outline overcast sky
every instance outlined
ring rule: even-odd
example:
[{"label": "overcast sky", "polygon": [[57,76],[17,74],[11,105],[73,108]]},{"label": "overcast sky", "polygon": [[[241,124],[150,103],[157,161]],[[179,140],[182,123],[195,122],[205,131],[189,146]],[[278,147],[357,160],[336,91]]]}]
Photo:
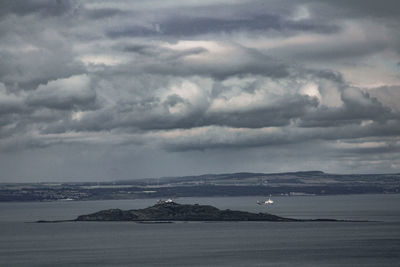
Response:
[{"label": "overcast sky", "polygon": [[48,0],[27,1],[1,0],[0,9],[0,182],[45,181],[92,181],[245,171],[268,172],[319,170],[335,173],[365,173],[400,172],[400,2],[396,0],[271,0],[257,1],[235,0],[201,0],[86,1]]}]

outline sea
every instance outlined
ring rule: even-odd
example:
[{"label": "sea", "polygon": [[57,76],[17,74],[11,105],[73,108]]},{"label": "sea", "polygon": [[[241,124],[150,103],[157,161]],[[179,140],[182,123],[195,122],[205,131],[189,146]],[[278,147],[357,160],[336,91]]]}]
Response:
[{"label": "sea", "polygon": [[37,202],[0,203],[0,266],[364,266],[400,266],[400,194],[382,194],[376,195],[300,196],[273,196],[274,206],[261,206],[256,204],[259,199],[264,201],[265,197],[222,197],[182,198],[174,199],[176,203],[209,204],[219,208],[255,212],[267,212],[281,216],[304,219],[326,218],[367,221],[361,222],[183,222],[156,224],[125,222],[88,222],[32,223],[38,220],[64,220],[73,219],[80,215],[111,208],[130,209],[143,208],[154,204],[158,199]]}]

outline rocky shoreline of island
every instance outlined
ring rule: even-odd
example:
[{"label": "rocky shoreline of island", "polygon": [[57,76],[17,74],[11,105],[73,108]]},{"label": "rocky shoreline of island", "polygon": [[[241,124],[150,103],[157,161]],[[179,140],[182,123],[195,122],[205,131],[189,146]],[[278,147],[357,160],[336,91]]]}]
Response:
[{"label": "rocky shoreline of island", "polygon": [[82,222],[107,222],[126,221],[142,223],[159,223],[182,222],[231,222],[252,221],[281,222],[304,222],[308,221],[319,222],[357,222],[355,221],[330,219],[298,219],[282,217],[267,213],[254,213],[243,211],[237,211],[228,209],[224,210],[219,209],[210,205],[190,204],[180,204],[173,202],[166,203],[162,202],[146,208],[142,209],[123,210],[119,209],[108,209],[85,215],[81,215],[72,220],[63,220],[53,221],[39,220],[38,223]]}]

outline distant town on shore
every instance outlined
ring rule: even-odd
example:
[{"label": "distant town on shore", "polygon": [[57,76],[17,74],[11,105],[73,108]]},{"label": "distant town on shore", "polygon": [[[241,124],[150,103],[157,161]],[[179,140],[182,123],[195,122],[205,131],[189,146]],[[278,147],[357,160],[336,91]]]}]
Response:
[{"label": "distant town on shore", "polygon": [[148,198],[220,196],[245,196],[278,195],[294,196],[303,195],[326,195],[349,194],[375,194],[400,193],[400,174],[330,174],[319,171],[306,171],[302,172],[268,173],[251,173],[247,172],[220,174],[209,174],[194,176],[170,177],[128,180],[120,180],[104,182],[32,183],[0,183],[0,202],[19,201],[62,201],[85,200],[128,199]]}]

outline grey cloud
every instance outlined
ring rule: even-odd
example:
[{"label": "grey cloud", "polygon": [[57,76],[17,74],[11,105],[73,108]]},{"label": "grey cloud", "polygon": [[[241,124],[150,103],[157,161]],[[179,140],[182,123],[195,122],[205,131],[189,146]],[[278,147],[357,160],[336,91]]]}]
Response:
[{"label": "grey cloud", "polygon": [[247,74],[256,74],[279,78],[285,77],[290,74],[286,65],[264,56],[265,60],[260,59],[253,62],[242,62],[230,65],[218,66],[218,64],[208,63],[210,64],[188,64],[184,65],[179,62],[170,62],[170,64],[156,63],[143,65],[143,71],[158,74],[164,75],[187,76],[199,75],[200,76],[210,76],[217,79],[222,80],[232,76],[243,76]]},{"label": "grey cloud", "polygon": [[158,33],[155,27],[146,27],[137,25],[134,25],[127,27],[124,29],[108,30],[106,33],[107,36],[111,38],[128,37],[132,37],[149,36],[158,34]]},{"label": "grey cloud", "polygon": [[313,69],[309,69],[305,71],[307,72],[305,73],[309,73],[317,77],[335,82],[336,83],[339,85],[344,85],[346,84],[345,80],[340,72],[334,71],[327,69],[321,69],[317,70]]},{"label": "grey cloud", "polygon": [[[400,6],[399,2],[395,0],[387,0],[383,2],[376,1],[372,0],[324,0],[320,1],[310,0],[303,1],[303,2],[315,4],[318,6],[320,4],[326,4],[331,6],[335,8],[336,10],[331,10],[332,14],[335,11],[335,16],[352,16],[356,15],[360,17],[368,16],[377,17],[393,17],[398,18],[398,10]],[[317,11],[318,10],[322,10],[322,7],[318,7]],[[340,13],[336,12],[340,10]]]},{"label": "grey cloud", "polygon": [[26,15],[34,13],[38,13],[42,15],[51,16],[58,16],[65,13],[73,8],[76,1],[70,0],[59,0],[55,1],[51,0],[37,0],[33,1],[17,0],[3,0],[0,4],[0,15],[4,15],[12,13],[19,15]]},{"label": "grey cloud", "polygon": [[[70,38],[72,37],[67,28],[72,27],[74,21],[73,16],[61,16],[61,14],[72,11],[79,6],[75,1],[54,1],[40,0],[38,1],[3,1],[0,5],[4,4],[7,7],[2,11],[10,15],[13,11],[14,16],[4,16],[0,25],[0,40],[1,44],[0,51],[0,81],[13,90],[33,90],[39,85],[55,79],[68,77],[72,75],[84,73],[86,69],[84,65],[78,60],[74,51],[72,42]],[[24,16],[24,14],[29,14],[29,16]]]},{"label": "grey cloud", "polygon": [[41,91],[27,99],[27,104],[34,106],[45,107],[53,109],[70,110],[76,109],[83,110],[88,109],[92,109],[96,107],[96,95],[94,91],[88,91],[80,92],[79,94],[75,93],[69,94],[71,93],[57,93],[55,94],[47,91]]},{"label": "grey cloud", "polygon": [[[159,75],[171,75],[179,77],[184,77],[196,75],[215,78],[221,80],[237,75],[241,76],[249,74],[258,74],[264,76],[269,76],[278,78],[287,77],[290,73],[290,66],[275,58],[266,55],[254,49],[240,46],[232,46],[230,49],[236,50],[235,54],[229,56],[225,55],[223,56],[216,54],[214,60],[212,52],[205,47],[196,47],[184,49],[172,49],[155,45],[138,44],[124,45],[119,44],[115,47],[122,51],[131,53],[137,56],[132,59],[126,64],[122,64],[116,67],[102,69],[97,73],[102,76],[117,75],[139,75],[143,73]],[[193,55],[204,55],[210,58],[206,61],[186,60],[186,57]]]},{"label": "grey cloud", "polygon": [[85,15],[90,19],[99,20],[107,18],[125,14],[126,12],[116,8],[97,8],[95,9],[87,9],[83,11],[84,15]]},{"label": "grey cloud", "polygon": [[303,117],[309,109],[314,108],[318,105],[318,101],[314,98],[310,98],[305,96],[295,95],[293,96],[286,96],[276,101],[273,105],[260,108],[256,108],[246,111],[240,111],[240,110],[229,112],[221,112],[209,114],[205,116],[205,125],[214,125],[227,126],[237,128],[245,127],[246,128],[257,128],[277,126],[287,126],[292,120]]},{"label": "grey cloud", "polygon": [[61,144],[66,142],[58,137],[58,139],[50,138],[38,138],[28,134],[27,135],[15,136],[11,136],[7,138],[3,138],[0,143],[0,148],[7,152],[11,152],[15,153],[17,151],[23,151],[27,149],[42,149]]},{"label": "grey cloud", "polygon": [[200,47],[190,48],[178,51],[177,50],[169,49],[164,47],[160,47],[155,45],[137,44],[132,44],[130,45],[126,45],[122,47],[122,51],[126,52],[135,53],[140,55],[146,57],[152,58],[157,57],[162,60],[175,60],[191,55],[196,55],[208,52],[207,48]]},{"label": "grey cloud", "polygon": [[24,109],[24,103],[21,99],[14,97],[9,97],[5,98],[0,95],[0,116],[5,114],[18,113]]},{"label": "grey cloud", "polygon": [[[295,139],[297,131],[293,135],[291,140],[276,138],[270,143],[254,141],[258,145],[270,145],[275,141],[279,144],[286,142],[296,142],[313,138],[332,139],[354,137],[358,134],[363,136],[374,135],[383,136],[389,134],[392,124],[385,124],[392,119],[397,120],[400,116],[381,103],[375,98],[357,88],[346,88],[341,94],[343,106],[337,107],[319,106],[318,98],[295,94],[291,95],[287,94],[275,99],[274,103],[259,107],[248,107],[244,110],[236,109],[209,112],[210,103],[206,103],[201,108],[193,106],[179,95],[175,94],[168,95],[165,101],[155,97],[148,97],[141,100],[131,101],[127,99],[101,109],[85,113],[80,120],[72,120],[68,118],[60,122],[49,124],[43,128],[43,133],[61,133],[71,131],[94,131],[139,132],[180,129],[188,129],[200,127],[216,126],[241,128],[283,127],[295,122],[300,127],[308,128],[310,132],[309,137],[299,134],[299,140]],[[316,75],[327,77],[330,80],[343,82],[339,74],[324,71]],[[188,109],[185,113],[171,114],[168,109],[180,104],[185,105]],[[210,96],[214,98],[219,96],[221,92],[230,88],[222,88],[218,94],[214,90],[222,85],[216,82]],[[320,132],[319,127],[329,127],[333,129],[326,132]],[[361,125],[364,121],[372,124],[366,127]],[[241,142],[239,146],[245,147],[245,142]],[[254,89],[249,89],[249,93],[255,93]],[[247,140],[250,146],[253,146],[251,140]],[[355,132],[355,127],[362,127]],[[224,143],[217,146],[224,147]],[[225,146],[236,146],[234,144]]]},{"label": "grey cloud", "polygon": [[397,155],[400,151],[400,146],[396,145],[387,144],[379,147],[363,148],[355,148],[343,149],[342,152],[343,153],[355,155],[360,155],[360,154],[364,155],[368,154],[373,155],[383,155],[381,154],[390,155]]},{"label": "grey cloud", "polygon": [[[67,121],[71,116],[73,111],[85,110],[97,108],[98,105],[95,91],[90,88],[90,84],[87,77],[83,76],[76,76],[71,78],[52,81],[45,85],[41,85],[38,89],[29,91],[24,93],[15,94],[0,88],[0,145],[11,149],[15,143],[20,149],[25,144],[30,146],[31,142],[41,144],[41,139],[37,137],[32,137],[30,133],[44,129],[53,124],[60,121]],[[47,142],[48,138],[43,138],[44,147],[55,142]],[[19,140],[16,142],[11,140]],[[23,140],[27,138],[26,142]]]},{"label": "grey cloud", "polygon": [[86,114],[80,121],[71,121],[49,126],[45,132],[51,133],[60,132],[71,130],[78,131],[97,131],[119,129],[125,129],[122,131],[140,131],[157,130],[188,129],[207,126],[224,126],[236,128],[258,128],[276,126],[283,126],[287,125],[294,119],[304,116],[308,110],[315,107],[318,103],[317,99],[298,95],[288,96],[277,100],[273,105],[240,111],[241,110],[212,112],[208,112],[207,109],[198,109],[194,107],[185,114],[170,114],[167,108],[172,107],[180,103],[185,103],[184,99],[177,95],[170,95],[164,103],[154,99],[150,106],[144,103],[119,103],[117,108],[107,109]]},{"label": "grey cloud", "polygon": [[252,137],[241,139],[236,137],[231,140],[218,140],[214,138],[207,139],[203,140],[195,140],[179,142],[169,142],[163,145],[167,151],[176,152],[199,151],[212,150],[224,149],[231,150],[239,150],[244,148],[267,147],[265,146],[272,147],[282,145],[289,145],[293,142],[286,136],[278,136],[258,137],[250,136]]},{"label": "grey cloud", "polygon": [[159,52],[156,46],[141,44],[132,44],[130,45],[125,45],[122,49],[123,51],[128,52],[137,53],[148,56],[159,54]]},{"label": "grey cloud", "polygon": [[55,79],[68,77],[72,75],[83,73],[85,68],[78,62],[76,62],[62,52],[58,53],[54,50],[49,53],[41,51],[37,53],[35,52],[25,55],[12,55],[0,52],[0,78],[7,86],[16,90],[22,89],[27,90],[31,90],[35,88],[39,85]]},{"label": "grey cloud", "polygon": [[24,104],[24,98],[21,96],[13,94],[7,91],[4,85],[0,83],[0,140],[5,137],[11,136],[16,133],[19,129],[18,124],[20,123],[20,119],[21,115],[27,112],[27,109]]},{"label": "grey cloud", "polygon": [[238,31],[266,31],[270,30],[283,31],[306,31],[327,34],[337,33],[341,28],[336,25],[329,25],[324,24],[320,21],[314,21],[296,22],[288,21],[276,15],[262,14],[263,15],[252,16],[247,18],[239,17],[220,18],[208,17],[202,17],[184,16],[176,15],[172,16],[165,21],[157,21],[152,23],[152,26],[145,26],[133,25],[120,29],[114,29],[108,30],[106,34],[111,38],[115,38],[131,36],[133,37],[144,36],[171,36],[175,37],[199,35],[203,34],[227,32],[228,33]]},{"label": "grey cloud", "polygon": [[258,128],[276,126],[284,126],[289,124],[291,120],[302,116],[310,108],[317,105],[317,100],[308,98],[309,97],[295,96],[290,96],[276,101],[273,105],[241,111],[240,110],[228,111],[219,111],[210,113],[206,111],[197,111],[190,113],[186,116],[177,118],[173,116],[163,116],[144,121],[132,125],[144,129],[152,130],[157,129],[189,129],[194,127],[213,126],[224,126],[236,128]]},{"label": "grey cloud", "polygon": [[[295,58],[299,60],[307,60],[330,61],[348,59],[367,56],[367,55],[371,55],[384,50],[388,48],[391,45],[382,40],[372,40],[369,42],[356,42],[349,44],[342,45],[338,44],[334,44],[330,47],[322,47],[318,45],[303,46],[297,48],[293,47],[293,52],[295,52]],[[279,48],[276,49],[279,50]]]},{"label": "grey cloud", "polygon": [[300,22],[295,23],[284,19],[277,15],[264,14],[262,15],[254,16],[247,18],[232,18],[228,19],[204,18],[176,17],[165,23],[162,23],[160,29],[164,34],[179,35],[177,36],[186,35],[203,34],[213,32],[228,32],[244,30],[257,31],[264,31],[273,30],[282,31],[286,30],[301,31],[306,31],[323,33],[325,34],[338,32],[340,28],[335,25],[325,25],[321,23],[313,23],[312,21]]},{"label": "grey cloud", "polygon": [[48,84],[39,86],[36,90],[29,95],[26,102],[29,105],[34,106],[45,107],[53,109],[72,110],[77,109],[81,110],[92,109],[96,107],[96,92],[91,88],[89,77],[80,75],[82,76],[73,76],[67,79],[62,79],[50,82]]},{"label": "grey cloud", "polygon": [[383,86],[381,87],[373,88],[368,90],[369,95],[376,98],[382,103],[387,106],[393,109],[400,111],[400,100],[399,102],[400,96],[400,86]]},{"label": "grey cloud", "polygon": [[396,116],[392,113],[391,109],[383,105],[377,99],[372,97],[367,93],[355,88],[344,89],[341,95],[342,100],[344,104],[342,107],[331,107],[321,106],[316,112],[310,113],[303,117],[300,126],[305,127],[335,127],[347,124],[360,124],[363,120],[384,121],[388,120]]},{"label": "grey cloud", "polygon": [[295,130],[291,130],[288,128],[280,128],[279,130],[269,133],[265,133],[261,131],[251,132],[237,132],[232,133],[228,132],[222,128],[217,128],[207,131],[203,136],[196,136],[192,138],[188,137],[184,137],[166,142],[162,145],[169,151],[180,152],[202,150],[227,149],[240,149],[252,147],[274,147],[283,145],[286,146],[291,144],[302,143],[314,139],[315,141],[315,136],[310,136],[310,134],[304,133],[300,133]]},{"label": "grey cloud", "polygon": [[13,88],[13,90],[30,90],[35,89],[38,85],[55,79],[68,77],[75,74],[85,73],[85,68],[82,63],[76,60],[71,44],[61,32],[57,29],[59,26],[56,22],[50,27],[45,27],[46,23],[35,16],[28,16],[26,17],[8,17],[2,20],[0,28],[0,42],[2,43],[0,51],[0,82],[4,83],[9,88]]},{"label": "grey cloud", "polygon": [[[317,143],[338,140],[355,140],[372,137],[380,138],[395,137],[400,134],[399,120],[385,123],[374,123],[368,126],[354,125],[345,127],[311,128],[303,128],[284,127],[276,129],[270,132],[265,132],[258,130],[254,132],[250,131],[246,132],[235,132],[231,133],[223,128],[219,128],[208,130],[202,135],[198,135],[191,137],[183,137],[162,143],[166,150],[177,152],[199,150],[209,150],[225,148],[228,149],[238,149],[252,147],[267,147],[286,146],[296,144],[309,143],[312,147]],[[389,146],[385,148],[379,148],[382,152],[385,150],[389,152],[393,151],[393,146]],[[337,150],[344,150],[351,151],[351,149],[341,148],[337,148]],[[363,149],[358,149],[359,153],[362,153]],[[353,149],[353,152],[357,152],[357,149]]]},{"label": "grey cloud", "polygon": [[165,75],[188,76],[196,75],[205,76],[210,76],[217,79],[222,80],[232,76],[242,76],[248,74],[258,74],[260,75],[281,78],[285,77],[289,75],[289,67],[283,63],[277,60],[264,55],[250,52],[246,61],[232,61],[232,63],[224,64],[212,63],[214,62],[206,63],[189,63],[183,64],[179,61],[171,62],[167,65],[162,62],[153,64],[143,65],[144,71]]},{"label": "grey cloud", "polygon": [[176,94],[173,94],[168,96],[166,102],[165,100],[163,104],[167,107],[173,107],[180,103],[184,103],[186,101],[183,98]]}]

